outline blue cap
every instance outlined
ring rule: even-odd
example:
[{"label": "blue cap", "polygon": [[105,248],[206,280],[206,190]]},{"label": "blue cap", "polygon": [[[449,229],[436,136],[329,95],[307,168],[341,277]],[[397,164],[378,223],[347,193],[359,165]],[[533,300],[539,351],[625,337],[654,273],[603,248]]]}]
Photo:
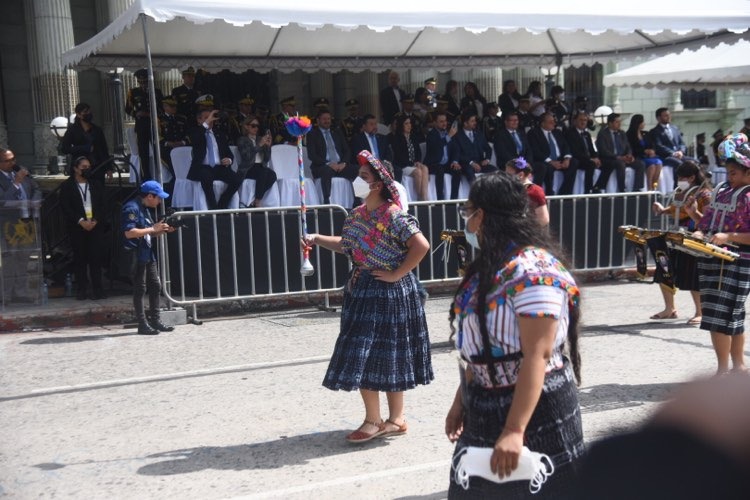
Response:
[{"label": "blue cap", "polygon": [[162,186],[155,180],[150,180],[143,183],[140,188],[141,193],[146,194],[153,194],[163,199],[169,198],[169,194],[163,190]]}]

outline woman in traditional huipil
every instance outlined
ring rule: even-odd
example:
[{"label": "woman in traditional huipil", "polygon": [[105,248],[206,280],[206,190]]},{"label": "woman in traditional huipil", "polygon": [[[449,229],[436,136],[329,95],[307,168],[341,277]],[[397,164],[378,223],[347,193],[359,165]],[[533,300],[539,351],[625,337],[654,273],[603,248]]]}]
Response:
[{"label": "woman in traditional huipil", "polygon": [[[319,245],[330,250],[346,254],[352,260],[353,268],[345,289],[340,333],[322,385],[333,390],[359,390],[365,406],[365,418],[361,426],[345,438],[350,442],[359,444],[377,437],[406,434],[407,426],[404,416],[404,391],[429,382],[433,379],[428,332],[424,310],[417,289],[417,280],[412,272],[429,250],[429,244],[420,231],[416,219],[402,210],[392,172],[366,150],[357,155],[360,165],[359,176],[354,182],[355,196],[362,198],[364,203],[352,211],[345,221],[341,236],[309,234],[302,243],[308,245]],[[380,409],[380,392],[385,392],[388,404],[388,418],[383,421]]]},{"label": "woman in traditional huipil", "polygon": [[[492,471],[503,478],[516,469],[523,446],[548,455],[556,470],[536,497],[543,498],[561,498],[572,484],[575,462],[583,452],[583,436],[576,384],[580,377],[578,343],[579,291],[569,271],[549,250],[554,245],[530,211],[526,188],[518,179],[502,171],[477,178],[460,213],[466,221],[465,233],[467,241],[477,249],[476,258],[467,268],[454,300],[450,324],[458,318],[455,341],[463,362],[462,379],[445,422],[446,436],[456,444],[454,458],[467,446],[494,448],[489,464]],[[509,482],[498,484],[479,477],[471,477],[466,491],[451,474],[448,498],[526,498],[529,494],[529,482]]]},{"label": "woman in traditional huipil", "polygon": [[733,370],[746,372],[744,357],[744,335],[745,303],[750,290],[750,148],[746,135],[739,133],[725,139],[719,146],[719,154],[725,161],[727,172],[727,184],[717,186],[714,197],[697,225],[697,231],[693,234],[698,237],[709,236],[711,244],[720,245],[734,244],[741,257],[731,263],[717,258],[704,258],[698,262],[702,310],[702,320],[699,328],[711,331],[711,338],[718,364],[717,373],[721,374],[728,371],[731,358]]}]

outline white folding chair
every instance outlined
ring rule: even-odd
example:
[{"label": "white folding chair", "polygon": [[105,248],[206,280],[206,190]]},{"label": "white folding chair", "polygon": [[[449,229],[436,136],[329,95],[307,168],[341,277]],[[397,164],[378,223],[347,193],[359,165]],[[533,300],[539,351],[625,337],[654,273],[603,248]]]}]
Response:
[{"label": "white folding chair", "polygon": [[[200,182],[196,181],[188,181],[192,186],[192,204],[193,210],[200,211],[208,210],[206,198]],[[227,184],[219,180],[213,180],[214,197],[218,200],[227,188]],[[232,197],[228,205],[230,209],[239,209],[240,194],[238,190]],[[231,167],[236,173],[238,162],[238,152],[235,146],[230,146],[234,157],[234,161]],[[188,163],[188,171],[189,166],[192,161],[192,153]],[[214,168],[225,168],[218,166]]]},{"label": "white folding chair", "polygon": [[[461,179],[459,187],[458,199],[468,199],[468,195],[471,187],[468,180],[465,176],[461,175]],[[451,190],[452,174],[444,174],[444,199],[449,200],[450,198]]]},{"label": "white folding chair", "polygon": [[[131,155],[130,162],[131,163],[129,171],[129,183],[133,184],[139,181],[142,181],[139,176],[140,168],[140,159],[136,134],[135,133],[134,127],[129,127],[126,131],[126,138]],[[172,180],[172,176],[168,169],[165,165],[161,165],[162,183],[166,183]],[[150,161],[152,165],[155,162],[153,149],[150,145],[149,149]]]},{"label": "white folding chair", "polygon": [[[194,185],[193,181],[188,180],[187,177],[192,161],[192,147],[188,146],[177,147],[172,149],[170,155],[175,175],[175,183],[171,203],[173,207],[186,208],[192,208],[193,204],[194,191]],[[199,183],[197,189],[201,189]]]},{"label": "white folding chair", "polygon": [[[299,189],[300,189],[299,176],[298,154],[296,146],[282,144],[272,146],[270,166],[277,174],[277,185],[279,189],[280,206],[295,206],[300,204]],[[320,204],[320,199],[312,179],[305,178],[305,201],[307,205],[316,205]]]}]

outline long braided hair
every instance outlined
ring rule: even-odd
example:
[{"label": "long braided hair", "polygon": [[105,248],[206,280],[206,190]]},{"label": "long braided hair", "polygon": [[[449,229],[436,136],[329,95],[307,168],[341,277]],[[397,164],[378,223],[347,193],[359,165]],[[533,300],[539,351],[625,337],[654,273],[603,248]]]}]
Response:
[{"label": "long braided hair", "polygon": [[[538,223],[530,211],[526,187],[515,177],[501,171],[493,174],[486,174],[478,178],[471,187],[468,200],[475,209],[481,208],[484,214],[479,232],[480,247],[475,258],[468,266],[457,291],[457,295],[474,275],[478,276],[477,301],[476,311],[484,348],[484,359],[490,368],[493,363],[486,317],[486,301],[496,273],[506,265],[519,248],[530,246],[544,248],[558,256],[562,253],[558,246]],[[578,347],[580,307],[569,307],[568,352],[576,379],[579,384],[581,380],[580,368],[581,362]],[[452,339],[456,331],[455,324],[454,301],[451,306],[449,319]],[[495,382],[495,370],[489,369],[493,383]],[[566,267],[570,269],[564,261],[560,259]]]}]

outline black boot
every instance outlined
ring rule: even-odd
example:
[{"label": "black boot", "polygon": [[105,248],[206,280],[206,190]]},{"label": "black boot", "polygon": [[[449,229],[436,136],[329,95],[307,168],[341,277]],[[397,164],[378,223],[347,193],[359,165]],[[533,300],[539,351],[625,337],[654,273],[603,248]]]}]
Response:
[{"label": "black boot", "polygon": [[160,321],[159,312],[151,312],[147,314],[148,323],[151,327],[159,332],[170,332],[174,330],[174,326],[169,326],[164,324]]},{"label": "black boot", "polygon": [[158,335],[159,331],[150,326],[148,322],[144,319],[139,321],[138,326],[138,335]]}]

